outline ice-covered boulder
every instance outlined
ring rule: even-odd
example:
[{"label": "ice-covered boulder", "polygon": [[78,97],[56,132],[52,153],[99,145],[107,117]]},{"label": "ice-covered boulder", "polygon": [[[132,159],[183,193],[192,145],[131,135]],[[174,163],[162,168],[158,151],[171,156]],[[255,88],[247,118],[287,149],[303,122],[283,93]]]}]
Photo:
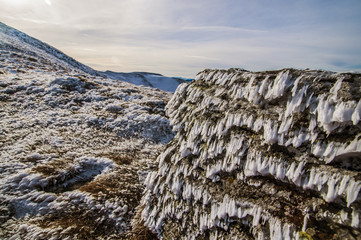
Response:
[{"label": "ice-covered boulder", "polygon": [[250,72],[240,69],[223,70],[203,70],[192,83],[180,85],[167,106],[167,113],[177,135],[158,158],[159,168],[148,174],[146,181],[147,189],[142,201],[142,218],[147,226],[162,239],[359,239],[361,231],[360,217],[361,207],[361,123],[361,74],[351,73],[337,73],[322,71],[286,69],[278,71]]}]

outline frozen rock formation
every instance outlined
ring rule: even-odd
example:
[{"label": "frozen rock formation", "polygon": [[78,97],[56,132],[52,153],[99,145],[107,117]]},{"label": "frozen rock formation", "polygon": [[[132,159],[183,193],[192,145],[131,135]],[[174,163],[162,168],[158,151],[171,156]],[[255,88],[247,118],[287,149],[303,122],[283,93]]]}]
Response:
[{"label": "frozen rock formation", "polygon": [[180,85],[167,107],[173,129],[178,134],[158,158],[158,169],[148,174],[146,181],[147,189],[142,201],[143,206],[142,217],[146,225],[162,239],[360,239],[361,187],[361,100],[361,74],[336,73],[321,71],[286,69],[280,71],[250,72],[240,69],[206,70],[198,74],[194,82]]}]

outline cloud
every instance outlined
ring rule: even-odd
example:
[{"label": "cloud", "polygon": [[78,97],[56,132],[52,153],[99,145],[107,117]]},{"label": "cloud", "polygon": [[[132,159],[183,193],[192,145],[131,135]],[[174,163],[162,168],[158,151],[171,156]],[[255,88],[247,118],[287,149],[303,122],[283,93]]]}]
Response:
[{"label": "cloud", "polygon": [[45,3],[49,5],[50,7],[52,4],[51,0],[45,0]]},{"label": "cloud", "polygon": [[20,19],[23,20],[23,21],[37,24],[45,24],[48,22],[46,21],[36,19],[28,18],[23,17],[23,18]]},{"label": "cloud", "polygon": [[200,59],[203,60],[218,61],[221,59],[212,58],[204,56],[187,55],[185,55],[185,57],[190,58]]},{"label": "cloud", "polygon": [[331,70],[350,69],[361,62],[361,33],[360,29],[361,15],[361,2],[357,0],[340,1],[306,0],[302,1],[260,0],[251,1],[235,0],[186,0],[182,1],[160,0],[125,0],[119,1],[105,0],[65,0],[59,1],[43,0],[32,0],[21,6],[9,4],[10,0],[0,0],[0,20],[56,47],[77,59],[98,69],[108,69],[118,71],[150,71],[170,75],[192,77],[204,68],[217,68],[242,67],[251,70],[291,67],[304,68],[323,68]]},{"label": "cloud", "polygon": [[252,29],[243,28],[226,26],[185,26],[187,27],[182,27],[182,30],[200,31],[211,32],[236,32],[255,33],[263,33],[268,32],[264,30]]}]

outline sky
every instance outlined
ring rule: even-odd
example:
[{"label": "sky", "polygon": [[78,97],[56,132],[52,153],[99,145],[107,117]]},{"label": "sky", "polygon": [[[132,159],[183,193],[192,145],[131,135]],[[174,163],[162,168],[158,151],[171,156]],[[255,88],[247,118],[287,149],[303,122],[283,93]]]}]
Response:
[{"label": "sky", "polygon": [[205,68],[217,68],[226,69],[234,67],[257,71],[286,68],[286,67],[320,69],[335,71],[361,71],[361,0],[202,0],[0,0],[0,21],[51,45],[83,63],[97,70],[111,70],[121,72],[143,71],[160,73],[167,76],[193,77]]}]

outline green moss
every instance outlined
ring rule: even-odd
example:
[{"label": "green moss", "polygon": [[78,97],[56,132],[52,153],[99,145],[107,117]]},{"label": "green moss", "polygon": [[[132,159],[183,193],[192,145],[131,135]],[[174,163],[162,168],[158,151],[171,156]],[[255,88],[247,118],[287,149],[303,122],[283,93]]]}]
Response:
[{"label": "green moss", "polygon": [[300,238],[298,239],[303,240],[313,240],[313,238],[308,234],[305,232],[301,231],[299,232],[299,236]]}]

